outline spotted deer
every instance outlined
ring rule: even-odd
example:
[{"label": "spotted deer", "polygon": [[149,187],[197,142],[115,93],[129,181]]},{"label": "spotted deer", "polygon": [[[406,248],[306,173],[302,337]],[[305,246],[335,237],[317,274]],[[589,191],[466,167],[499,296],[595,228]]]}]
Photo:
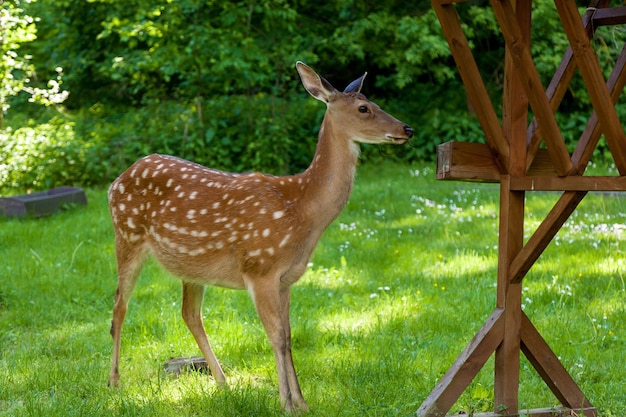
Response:
[{"label": "spotted deer", "polygon": [[366,73],[340,92],[305,64],[299,62],[295,65],[305,88],[313,97],[327,104],[313,161],[304,172],[291,176],[274,176],[257,173],[228,173],[208,168],[173,156],[149,155],[137,161],[112,183],[108,196],[114,226],[119,280],[114,302],[112,323],[113,351],[109,385],[118,387],[121,332],[129,301],[146,255],[151,254],[169,271],[182,280],[182,315],[218,384],[225,384],[225,376],[211,348],[202,321],[201,309],[205,286],[211,285],[248,290],[271,343],[276,361],[281,406],[287,410],[308,408],[301,391],[292,359],[289,311],[291,285],[300,278],[322,233],[339,214],[347,202],[352,188],[359,151],[358,142],[404,144],[413,136],[413,130],[404,123],[387,114],[360,93]]}]

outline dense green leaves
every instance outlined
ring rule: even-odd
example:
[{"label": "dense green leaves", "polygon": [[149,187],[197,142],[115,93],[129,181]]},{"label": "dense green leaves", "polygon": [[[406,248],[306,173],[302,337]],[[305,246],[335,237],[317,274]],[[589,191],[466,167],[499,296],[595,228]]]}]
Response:
[{"label": "dense green leaves", "polygon": [[[229,170],[259,170],[279,174],[303,170],[312,154],[323,106],[308,97],[300,85],[294,66],[296,60],[308,62],[340,89],[367,70],[364,92],[393,114],[416,128],[412,146],[399,149],[364,148],[364,159],[387,157],[391,153],[408,160],[434,158],[436,145],[447,140],[483,141],[480,126],[470,109],[451,54],[429,1],[410,2],[405,0],[316,2],[275,0],[69,0],[43,1],[12,0],[3,6],[2,64],[3,85],[0,89],[5,127],[12,128],[0,137],[0,149],[14,149],[15,133],[26,125],[42,131],[34,137],[48,137],[49,125],[70,125],[68,140],[77,148],[86,147],[76,162],[83,172],[77,177],[52,175],[66,169],[49,169],[49,179],[33,182],[25,173],[38,169],[36,151],[17,159],[31,161],[14,180],[0,184],[0,189],[9,186],[32,187],[70,181],[94,183],[107,182],[139,156],[152,152],[173,153],[205,164]],[[501,99],[504,44],[488,2],[474,1],[456,5],[479,68],[497,109]],[[543,83],[547,85],[567,45],[551,0],[533,1],[532,53]],[[589,100],[579,77],[575,79],[560,108],[565,138],[575,141],[589,112]],[[607,76],[626,38],[621,28],[601,28],[593,42]],[[31,98],[62,98],[69,92],[62,115],[42,112],[28,103]],[[623,102],[617,110],[626,117]]]}]

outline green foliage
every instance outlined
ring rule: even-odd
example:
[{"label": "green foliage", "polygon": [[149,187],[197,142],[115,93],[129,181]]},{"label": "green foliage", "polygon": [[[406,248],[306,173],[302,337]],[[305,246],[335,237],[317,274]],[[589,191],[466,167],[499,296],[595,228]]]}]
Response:
[{"label": "green foliage", "polygon": [[5,113],[10,108],[9,97],[16,95],[22,90],[27,83],[28,77],[33,73],[34,69],[33,65],[29,62],[27,57],[21,56],[16,52],[22,43],[29,42],[35,39],[35,33],[36,29],[33,19],[29,16],[25,15],[22,8],[17,7],[19,3],[9,2],[0,9],[0,28],[1,32],[0,39],[0,77],[1,81],[0,88],[0,128],[2,128],[2,123]]},{"label": "green foliage", "polygon": [[85,175],[83,168],[91,144],[81,142],[75,138],[73,124],[56,118],[47,123],[24,127],[14,130],[10,128],[0,131],[0,184],[7,188],[26,189],[40,189],[62,184],[69,184],[82,181],[90,181]]},{"label": "green foliage", "polygon": [[[468,103],[453,60],[429,1],[389,0],[385,1],[287,2],[283,0],[208,1],[188,0],[85,0],[18,1],[3,9],[2,67],[5,87],[0,89],[3,108],[14,107],[3,122],[13,130],[4,133],[5,148],[12,135],[27,125],[45,132],[51,128],[45,124],[70,126],[65,141],[79,151],[73,152],[80,175],[68,178],[60,172],[74,172],[72,167],[46,165],[52,170],[44,181],[22,169],[11,173],[11,180],[0,184],[0,189],[11,187],[34,188],[63,181],[97,184],[108,182],[137,158],[151,152],[170,153],[225,170],[258,170],[278,174],[298,172],[309,165],[323,109],[302,90],[293,64],[298,59],[311,64],[339,89],[367,70],[364,92],[386,110],[415,128],[415,137],[408,148],[363,146],[363,159],[370,162],[391,156],[408,161],[435,159],[436,145],[449,140],[484,141],[481,129]],[[455,4],[485,83],[497,110],[501,102],[504,44],[488,1]],[[548,84],[568,43],[551,0],[533,1],[532,55],[544,85]],[[559,121],[569,148],[573,147],[589,114],[590,102],[579,75],[575,77],[560,107]],[[623,29],[601,27],[594,36],[594,47],[607,77],[626,38]],[[29,105],[29,98],[45,104],[65,98],[65,113],[53,115]],[[36,160],[23,139],[19,149],[24,155],[12,155],[12,159]],[[49,153],[49,159],[61,165],[65,158]],[[626,120],[626,106],[618,105],[619,117]],[[41,145],[34,140],[32,153],[38,153]],[[607,151],[603,144],[598,156]]]},{"label": "green foliage", "polygon": [[[23,44],[33,42],[36,38],[36,30],[35,19],[25,13],[24,9],[20,8],[20,0],[15,0],[10,2],[3,2],[0,11],[0,129],[3,128],[4,117],[11,106],[10,98],[23,92],[29,96],[28,101],[37,103],[47,106],[62,103],[67,97],[67,92],[61,90],[62,79],[61,81],[62,68],[55,67],[55,78],[47,81],[47,88],[41,88],[37,86],[37,74],[34,65],[31,61],[32,57],[19,51]],[[28,0],[23,1],[28,5]]]}]

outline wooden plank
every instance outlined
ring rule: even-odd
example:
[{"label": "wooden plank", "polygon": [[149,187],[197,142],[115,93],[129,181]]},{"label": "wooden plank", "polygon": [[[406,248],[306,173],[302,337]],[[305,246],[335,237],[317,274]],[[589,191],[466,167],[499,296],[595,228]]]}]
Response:
[{"label": "wooden plank", "polygon": [[528,169],[527,175],[532,176],[556,176],[557,174],[553,163],[548,151],[545,149],[538,149],[536,154],[531,165]]},{"label": "wooden plank", "polygon": [[[598,123],[598,118],[596,112],[594,111],[588,122],[584,131],[572,155],[572,160],[576,167],[579,174],[584,172],[591,158],[599,140],[601,133]],[[622,92],[626,84],[626,46],[624,46],[607,82],[607,86],[609,90],[613,104],[617,103]]]},{"label": "wooden plank", "polygon": [[593,21],[594,26],[598,27],[599,26],[617,25],[626,24],[626,6],[621,6],[619,7],[603,8],[599,8],[594,10]]},{"label": "wooden plank", "polygon": [[447,4],[440,4],[433,0],[433,7],[437,15],[448,43],[468,95],[468,99],[475,110],[484,132],[488,144],[500,160],[506,165],[509,158],[509,147],[503,134],[501,126],[483,81],[460,23],[458,15],[453,5]]},{"label": "wooden plank", "polygon": [[526,274],[560,229],[564,223],[577,207],[580,202],[586,196],[587,192],[567,192],[562,195],[548,215],[529,239],[526,244],[513,260],[510,265],[509,272],[509,276],[512,283],[520,283]]},{"label": "wooden plank", "polygon": [[[490,147],[486,144],[450,141],[437,146],[437,180],[456,180],[495,183],[499,182],[502,174]],[[557,175],[554,166],[547,150],[540,148],[527,175],[536,176]]]},{"label": "wooden plank", "polygon": [[437,147],[437,179],[469,180],[483,182],[499,182],[501,173],[495,161],[495,158],[490,147],[484,144],[460,142],[447,142]]},{"label": "wooden plank", "polygon": [[622,176],[574,176],[562,177],[540,176],[526,176],[522,177],[511,177],[511,189],[521,191],[619,191],[626,191],[626,177]]},{"label": "wooden plank", "polygon": [[[528,105],[529,101],[517,71],[514,55],[508,44],[505,49],[505,61],[502,121],[504,136],[509,141],[510,156],[508,170],[509,174],[515,176],[524,175],[526,171],[526,157],[527,153],[526,140],[526,134],[528,122]],[[515,1],[515,17],[520,29],[523,42],[530,46],[531,1],[520,1]]]},{"label": "wooden plank", "polygon": [[549,347],[543,338],[525,314],[523,314],[521,330],[522,350],[527,358],[557,398],[564,406],[572,408],[580,407],[585,408],[584,415],[590,417],[597,417],[597,412],[572,378]]},{"label": "wooden plank", "polygon": [[[546,90],[546,95],[549,101],[552,111],[556,112],[566,92],[568,91],[570,83],[577,69],[576,63],[571,46],[568,46],[560,63]],[[537,120],[534,117],[528,128],[528,134],[527,167],[531,166],[538,151],[543,138],[541,132],[538,128]],[[609,0],[593,0],[583,17],[583,25],[591,37],[596,27],[597,26],[591,24],[593,16],[597,9],[601,7],[607,7]]]},{"label": "wooden plank", "polygon": [[418,417],[443,417],[454,404],[501,342],[504,326],[503,309],[495,309],[486,322],[469,344],[442,378],[434,389],[422,404],[416,413]]},{"label": "wooden plank", "polygon": [[585,32],[575,3],[570,0],[555,0],[555,4],[567,36],[571,45],[579,68],[601,127],[620,174],[626,175],[626,137],[613,103],[596,56],[590,44],[589,39]]},{"label": "wooden plank", "polygon": [[497,290],[496,306],[504,310],[504,330],[502,343],[497,348],[495,354],[494,395],[494,406],[498,409],[505,408],[508,413],[515,413],[518,409],[518,399],[520,356],[520,335],[522,287],[519,283],[511,284],[509,277],[509,266],[511,262],[523,247],[525,193],[521,191],[512,191],[510,187],[511,176],[506,175],[501,177],[500,188],[500,210]]},{"label": "wooden plank", "polygon": [[502,31],[507,46],[515,63],[519,78],[528,96],[531,107],[537,120],[538,125],[541,130],[546,144],[559,175],[567,175],[575,171],[554,116],[537,71],[534,65],[528,46],[525,42],[520,28],[516,21],[514,12],[509,0],[492,0],[491,4]]},{"label": "wooden plank", "polygon": [[[515,414],[506,414],[506,417],[564,417],[587,416],[597,416],[597,414],[588,414],[592,412],[598,413],[595,408],[577,408],[573,409],[562,407],[552,407],[548,408],[542,408],[526,410],[521,410]],[[473,413],[472,417],[503,417],[503,413]],[[468,417],[467,413],[451,416],[452,417]]]}]

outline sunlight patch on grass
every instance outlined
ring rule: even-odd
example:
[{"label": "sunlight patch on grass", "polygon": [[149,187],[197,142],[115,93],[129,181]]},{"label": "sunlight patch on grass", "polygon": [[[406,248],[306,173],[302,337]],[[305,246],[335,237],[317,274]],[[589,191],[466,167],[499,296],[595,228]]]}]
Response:
[{"label": "sunlight patch on grass", "polygon": [[426,275],[433,277],[455,277],[465,279],[469,276],[474,275],[483,275],[489,272],[494,272],[497,267],[497,256],[495,253],[490,256],[479,254],[474,251],[469,251],[455,254],[438,254],[439,261],[435,263],[426,271]]},{"label": "sunlight patch on grass", "polygon": [[399,317],[404,317],[408,314],[415,319],[418,317],[421,309],[419,301],[421,297],[416,294],[412,296],[403,296],[400,298],[390,297],[386,294],[390,291],[390,287],[380,287],[377,292],[373,292],[368,297],[370,301],[363,300],[363,304],[368,303],[359,310],[344,309],[336,313],[320,318],[318,325],[318,331],[323,332],[349,334],[364,336],[368,335],[373,331],[387,326]]}]

